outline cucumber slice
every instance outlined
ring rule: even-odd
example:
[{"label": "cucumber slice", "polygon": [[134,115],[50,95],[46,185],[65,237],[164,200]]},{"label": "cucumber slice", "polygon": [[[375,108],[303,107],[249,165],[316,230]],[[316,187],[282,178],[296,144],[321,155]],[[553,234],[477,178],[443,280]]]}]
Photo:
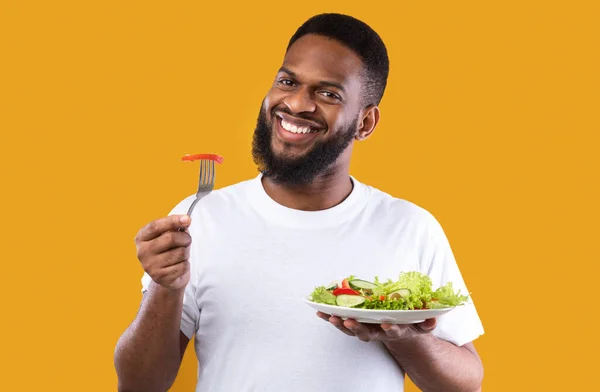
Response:
[{"label": "cucumber slice", "polygon": [[353,289],[357,290],[362,289],[368,290],[372,290],[377,287],[375,284],[364,280],[357,279],[349,280],[349,284]]},{"label": "cucumber slice", "polygon": [[410,290],[406,288],[402,288],[402,289],[397,290],[389,294],[388,297],[391,299],[397,299],[401,297],[404,298],[410,296],[411,292]]},{"label": "cucumber slice", "polygon": [[337,282],[333,282],[329,284],[326,288],[326,290],[336,290],[334,289],[338,288],[338,284]]},{"label": "cucumber slice", "polygon": [[336,303],[338,306],[345,307],[354,307],[361,304],[365,302],[365,298],[361,296],[355,295],[341,294],[336,297]]}]

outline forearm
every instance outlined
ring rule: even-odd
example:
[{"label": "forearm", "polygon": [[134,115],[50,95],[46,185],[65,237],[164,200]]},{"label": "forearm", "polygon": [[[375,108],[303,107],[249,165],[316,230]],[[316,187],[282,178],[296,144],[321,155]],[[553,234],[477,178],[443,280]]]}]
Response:
[{"label": "forearm", "polygon": [[475,392],[480,390],[483,373],[483,366],[477,355],[464,347],[459,347],[446,341],[441,340],[430,334],[426,334],[403,340],[384,343],[396,361],[404,370],[415,384],[424,392],[442,391],[447,392]]},{"label": "forearm", "polygon": [[171,291],[152,282],[135,320],[120,338],[115,351],[115,367],[118,375],[119,385],[119,391],[166,391],[174,381],[181,363],[180,342],[180,325],[183,302],[183,290]]}]

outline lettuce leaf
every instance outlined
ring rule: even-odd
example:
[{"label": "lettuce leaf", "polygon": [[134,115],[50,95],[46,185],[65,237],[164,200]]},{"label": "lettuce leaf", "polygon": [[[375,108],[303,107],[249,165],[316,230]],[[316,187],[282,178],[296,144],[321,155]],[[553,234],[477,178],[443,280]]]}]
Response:
[{"label": "lettuce leaf", "polygon": [[432,296],[442,305],[446,307],[453,306],[457,306],[464,302],[468,299],[469,295],[461,295],[460,290],[454,292],[452,282],[448,282],[446,285],[442,286],[435,291]]},{"label": "lettuce leaf", "polygon": [[415,272],[404,272],[400,274],[398,283],[402,288],[406,288],[410,290],[412,295],[420,296],[430,294],[432,293],[432,282],[429,276],[426,275],[419,272],[413,271]]},{"label": "lettuce leaf", "polygon": [[314,302],[328,304],[332,305],[336,305],[336,297],[323,286],[320,286],[316,288],[315,289],[311,295],[313,303]]}]

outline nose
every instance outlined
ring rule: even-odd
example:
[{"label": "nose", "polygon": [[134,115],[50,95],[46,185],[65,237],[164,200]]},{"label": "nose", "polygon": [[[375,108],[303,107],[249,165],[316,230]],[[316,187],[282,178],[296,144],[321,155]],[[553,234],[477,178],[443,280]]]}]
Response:
[{"label": "nose", "polygon": [[284,100],[285,105],[294,113],[309,112],[314,112],[316,109],[316,105],[312,97],[310,92],[305,88],[298,88],[298,89],[290,93]]}]

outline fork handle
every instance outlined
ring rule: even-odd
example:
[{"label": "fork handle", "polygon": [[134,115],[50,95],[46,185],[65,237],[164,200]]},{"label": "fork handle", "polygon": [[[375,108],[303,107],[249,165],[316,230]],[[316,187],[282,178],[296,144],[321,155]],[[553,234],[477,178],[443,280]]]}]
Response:
[{"label": "fork handle", "polygon": [[[188,207],[187,215],[191,217],[191,214],[195,206],[200,199],[201,198],[196,197],[195,199],[189,208]],[[185,229],[181,227],[177,230],[180,232],[185,231]]]},{"label": "fork handle", "polygon": [[190,206],[187,212],[187,215],[191,217],[191,214],[195,206],[200,199],[199,197],[196,197],[192,204]]}]

